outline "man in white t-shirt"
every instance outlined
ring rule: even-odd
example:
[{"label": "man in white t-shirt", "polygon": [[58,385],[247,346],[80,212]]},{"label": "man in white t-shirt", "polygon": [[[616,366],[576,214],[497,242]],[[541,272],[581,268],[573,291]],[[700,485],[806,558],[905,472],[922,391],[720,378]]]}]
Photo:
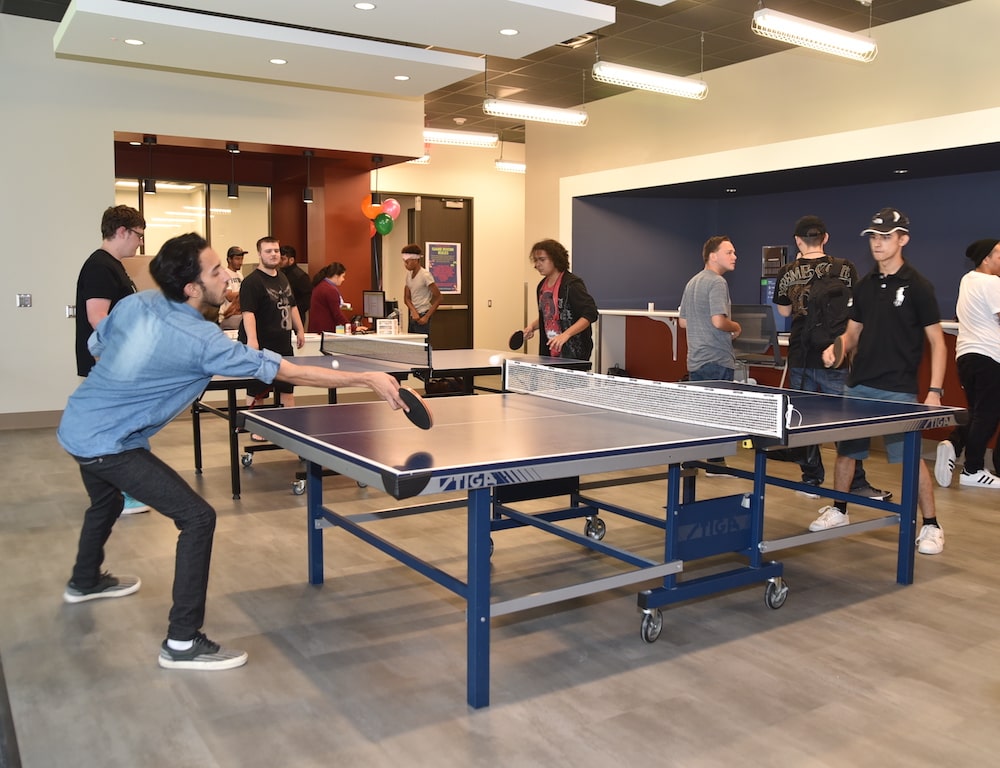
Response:
[{"label": "man in white t-shirt", "polygon": [[[940,485],[947,486],[951,483],[957,455],[965,450],[965,464],[959,479],[960,485],[1000,490],[1000,478],[985,468],[985,454],[988,443],[1000,423],[1000,239],[983,239],[973,243],[966,249],[966,257],[974,264],[974,269],[965,274],[960,282],[957,310],[959,329],[956,345],[956,359],[960,382],[966,394],[970,419],[967,425],[957,427],[947,439],[938,444],[934,477]],[[993,448],[994,469],[997,469],[1000,439]]]},{"label": "man in white t-shirt", "polygon": [[226,259],[227,259],[226,272],[228,276],[225,293],[225,300],[219,311],[219,322],[222,330],[238,330],[241,319],[241,307],[239,299],[240,288],[243,277],[242,268],[244,256],[248,253],[239,246],[233,246],[228,249]]},{"label": "man in white t-shirt", "polygon": [[442,295],[428,270],[421,266],[422,251],[419,245],[409,244],[402,249],[402,256],[407,272],[405,281],[404,302],[408,310],[408,332],[430,335],[430,319],[442,301]]}]

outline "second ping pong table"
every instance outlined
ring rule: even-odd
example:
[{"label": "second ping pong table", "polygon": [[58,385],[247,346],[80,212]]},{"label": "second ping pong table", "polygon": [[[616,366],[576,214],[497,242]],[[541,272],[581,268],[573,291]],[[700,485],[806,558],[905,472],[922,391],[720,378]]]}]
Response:
[{"label": "second ping pong table", "polygon": [[[417,430],[382,403],[317,406],[246,413],[246,425],[307,460],[309,583],[324,582],[323,530],[329,526],[344,529],[466,600],[467,700],[472,708],[489,705],[490,620],[495,617],[627,585],[658,580],[660,585],[638,592],[642,639],[652,643],[662,625],[661,606],[754,583],[766,583],[765,602],[779,608],[787,595],[781,564],[764,557],[779,549],[894,525],[898,526],[896,582],[909,585],[913,579],[920,430],[953,425],[963,409],[840,397],[725,382],[665,384],[568,371],[562,372],[512,361],[505,364],[504,387],[518,392],[434,401],[435,426],[429,433]],[[902,487],[898,505],[830,491],[828,495],[887,512],[886,516],[834,529],[770,541],[764,538],[765,488],[770,485],[796,489],[802,484],[766,475],[768,449],[906,432]],[[344,515],[323,503],[322,468],[327,467],[400,499],[452,491],[465,492],[468,524],[465,579],[445,571],[370,530],[380,514]],[[603,578],[499,601],[491,601],[492,532],[529,525],[633,566]],[[524,514],[506,502],[554,495],[545,490],[580,475],[643,468],[668,464],[665,513],[645,514],[604,504],[579,494],[571,483],[571,507],[548,512]],[[696,501],[691,487],[682,491],[681,463],[733,453],[744,439],[754,441],[754,471],[730,471],[752,481],[750,492]],[[645,522],[663,532],[663,559],[636,555],[604,541],[605,526],[593,525],[601,509]],[[725,572],[679,581],[686,562],[720,554],[735,554],[747,562]],[[642,413],[623,412],[617,404],[630,396],[629,388],[637,390]],[[558,523],[574,517],[587,517],[585,532],[579,534]],[[716,413],[732,410],[736,427],[720,425]],[[427,511],[419,506],[385,511],[391,516]],[[692,412],[692,418],[670,418],[659,411]],[[747,416],[768,423],[748,429]]]},{"label": "second ping pong table", "polygon": [[[476,390],[475,378],[501,374],[503,359],[514,359],[537,364],[582,370],[588,370],[591,362],[565,358],[559,358],[485,349],[433,350],[426,339],[420,340],[389,338],[369,334],[355,336],[323,333],[319,355],[287,358],[296,364],[329,367],[336,360],[338,370],[349,373],[374,372],[386,373],[402,381],[413,375],[426,383],[436,378],[458,379],[462,388],[453,394],[471,394]],[[253,451],[272,446],[251,445],[244,453],[240,454],[238,419],[241,411],[247,410],[237,402],[238,393],[256,381],[251,378],[215,376],[205,391],[221,391],[226,393],[226,406],[221,408],[206,403],[203,396],[193,403],[191,409],[195,472],[201,475],[203,462],[201,443],[201,414],[208,413],[226,419],[229,427],[229,459],[233,499],[240,499],[242,488],[240,468],[251,466]],[[337,403],[337,390],[332,388],[328,393],[328,402]],[[292,485],[294,492],[301,493],[303,486],[298,480]],[[488,388],[480,387],[484,391],[493,391]]]}]

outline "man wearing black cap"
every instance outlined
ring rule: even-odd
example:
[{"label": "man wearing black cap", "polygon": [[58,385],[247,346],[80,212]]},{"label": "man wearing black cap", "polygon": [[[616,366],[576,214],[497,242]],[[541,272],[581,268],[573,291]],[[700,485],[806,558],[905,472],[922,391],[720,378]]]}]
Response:
[{"label": "man wearing black cap", "polygon": [[[815,317],[822,314],[820,307],[810,305],[811,289],[829,280],[840,280],[838,287],[847,298],[858,281],[858,273],[852,262],[827,255],[824,249],[829,237],[827,227],[820,217],[808,214],[795,222],[794,235],[798,255],[795,261],[782,267],[777,275],[774,302],[781,316],[793,318],[789,338],[788,357],[790,385],[793,389],[839,395],[843,393],[847,374],[847,363],[836,369],[826,368],[823,363],[822,352],[831,340],[830,333],[839,335],[846,328],[846,319],[827,331],[815,326]],[[818,487],[822,485],[826,477],[819,446],[809,446],[800,461],[803,482]],[[891,492],[873,488],[867,480],[862,462],[858,461],[851,485],[851,493],[882,500],[891,498]],[[817,493],[799,491],[800,495],[818,499]]]},{"label": "man wearing black cap", "polygon": [[239,246],[231,246],[227,252],[227,262],[226,271],[228,275],[224,302],[219,311],[219,323],[223,330],[238,330],[241,319],[241,308],[239,300],[239,293],[243,277],[242,268],[244,257],[248,252],[244,250]]},{"label": "man wearing black cap", "polygon": [[[1000,423],[1000,239],[983,239],[972,243],[966,250],[966,256],[975,267],[961,279],[957,305],[959,329],[956,345],[956,355],[959,378],[966,395],[970,419],[968,424],[956,428],[948,439],[938,445],[934,476],[940,485],[947,486],[951,483],[957,455],[965,450],[965,464],[959,479],[960,485],[1000,490],[1000,478],[985,469],[985,453],[988,442]],[[997,464],[1000,444],[999,438],[993,449],[994,469]]]},{"label": "man wearing black cap", "polygon": [[[909,241],[909,219],[894,208],[885,208],[874,215],[861,234],[868,237],[875,268],[858,282],[846,332],[841,336],[845,353],[855,352],[844,395],[873,399],[916,402],[918,397],[918,371],[926,339],[930,347],[930,384],[924,403],[940,406],[947,356],[938,305],[932,283],[917,272],[903,257],[903,248]],[[918,504],[923,520],[916,542],[919,554],[934,555],[943,551],[944,534],[937,522],[932,478],[922,458],[919,463]],[[848,491],[856,460],[867,458],[870,440],[864,438],[840,442],[835,470],[835,490]],[[814,532],[850,524],[846,502],[836,501],[820,510],[820,515],[808,528]],[[902,462],[904,434],[885,435],[884,441],[889,463]],[[836,361],[832,343],[823,353],[824,364],[830,366]]]}]

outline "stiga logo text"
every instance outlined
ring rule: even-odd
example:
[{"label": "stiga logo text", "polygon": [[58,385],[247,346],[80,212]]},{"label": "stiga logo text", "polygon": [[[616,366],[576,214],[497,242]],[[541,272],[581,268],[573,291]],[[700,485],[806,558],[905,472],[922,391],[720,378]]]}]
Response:
[{"label": "stiga logo text", "polygon": [[[435,478],[428,487],[427,492],[444,492],[462,490],[472,490],[501,485],[529,482],[544,479],[533,470],[523,469],[518,470],[488,471],[442,478]],[[436,486],[434,490],[430,488]]]},{"label": "stiga logo text", "polygon": [[953,417],[949,416],[938,416],[921,420],[920,424],[918,428],[920,431],[948,427],[954,425],[955,421]]}]

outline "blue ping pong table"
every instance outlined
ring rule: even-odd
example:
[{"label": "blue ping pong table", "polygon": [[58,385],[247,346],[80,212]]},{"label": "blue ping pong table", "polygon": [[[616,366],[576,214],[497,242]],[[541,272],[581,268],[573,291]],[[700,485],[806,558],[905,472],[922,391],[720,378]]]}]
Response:
[{"label": "blue ping pong table", "polygon": [[[538,364],[583,370],[589,369],[590,362],[486,349],[431,350],[427,344],[404,343],[399,346],[422,347],[422,360],[397,361],[328,352],[322,355],[291,357],[287,358],[296,364],[330,367],[333,360],[337,361],[337,369],[347,373],[382,372],[403,381],[412,375],[426,382],[436,377],[460,379],[462,386],[460,394],[473,394],[475,377],[501,374],[503,359],[515,359]],[[206,391],[225,391],[227,404],[222,409],[206,403],[202,396],[192,404],[191,411],[195,472],[202,474],[201,413],[208,413],[227,420],[229,428],[229,457],[232,493],[234,500],[241,497],[240,466],[247,467],[252,463],[252,451],[262,449],[260,445],[249,446],[247,452],[240,454],[237,419],[246,406],[238,404],[237,393],[256,381],[251,378],[217,376],[212,378]],[[337,390],[332,388],[327,394],[330,404],[337,403]],[[356,337],[359,342],[366,338],[377,344],[376,337]],[[296,493],[301,493],[301,486],[297,482],[292,486]],[[324,334],[324,349],[328,338],[334,334]],[[349,344],[352,336],[339,342]]]},{"label": "blue ping pong table", "polygon": [[[731,393],[763,393],[775,396],[788,415],[779,437],[763,436],[745,430],[667,420],[527,394],[506,393],[432,401],[435,426],[422,432],[383,403],[361,403],[246,412],[246,425],[307,460],[308,526],[307,538],[309,583],[320,584],[324,578],[323,528],[340,527],[463,598],[467,604],[467,703],[474,708],[489,706],[490,621],[494,617],[641,582],[660,581],[660,586],[639,592],[643,639],[652,642],[662,626],[660,606],[757,582],[766,583],[767,605],[779,608],[787,594],[780,563],[764,559],[766,554],[785,548],[892,525],[898,525],[897,582],[908,585],[913,577],[920,430],[952,425],[963,409],[838,397],[723,382],[669,385],[718,397]],[[889,512],[884,518],[770,542],[764,538],[764,490],[770,485],[796,489],[804,485],[766,475],[768,449],[906,431],[901,500],[896,505],[829,491],[829,495]],[[322,470],[327,467],[399,499],[446,492],[464,491],[467,510],[467,571],[464,580],[407,551],[371,530],[380,514],[342,515],[323,503]],[[491,601],[492,532],[526,524],[634,566],[607,577],[500,601]],[[646,516],[573,493],[571,508],[527,515],[509,508],[506,499],[548,497],[546,487],[583,474],[614,472],[668,464],[666,508]],[[752,482],[752,492],[695,502],[690,484],[683,493],[681,463],[721,455],[733,455],[743,440],[752,440],[755,448],[753,472],[729,471]],[[604,542],[605,526],[593,524],[600,509],[638,519],[664,532],[663,557],[652,560]],[[729,572],[682,581],[677,578],[688,561],[721,553],[734,553],[747,561]],[[557,523],[573,517],[587,516],[587,530],[579,534]],[[431,505],[386,510],[388,517],[432,510]],[[611,378],[582,372],[595,380]]]}]

